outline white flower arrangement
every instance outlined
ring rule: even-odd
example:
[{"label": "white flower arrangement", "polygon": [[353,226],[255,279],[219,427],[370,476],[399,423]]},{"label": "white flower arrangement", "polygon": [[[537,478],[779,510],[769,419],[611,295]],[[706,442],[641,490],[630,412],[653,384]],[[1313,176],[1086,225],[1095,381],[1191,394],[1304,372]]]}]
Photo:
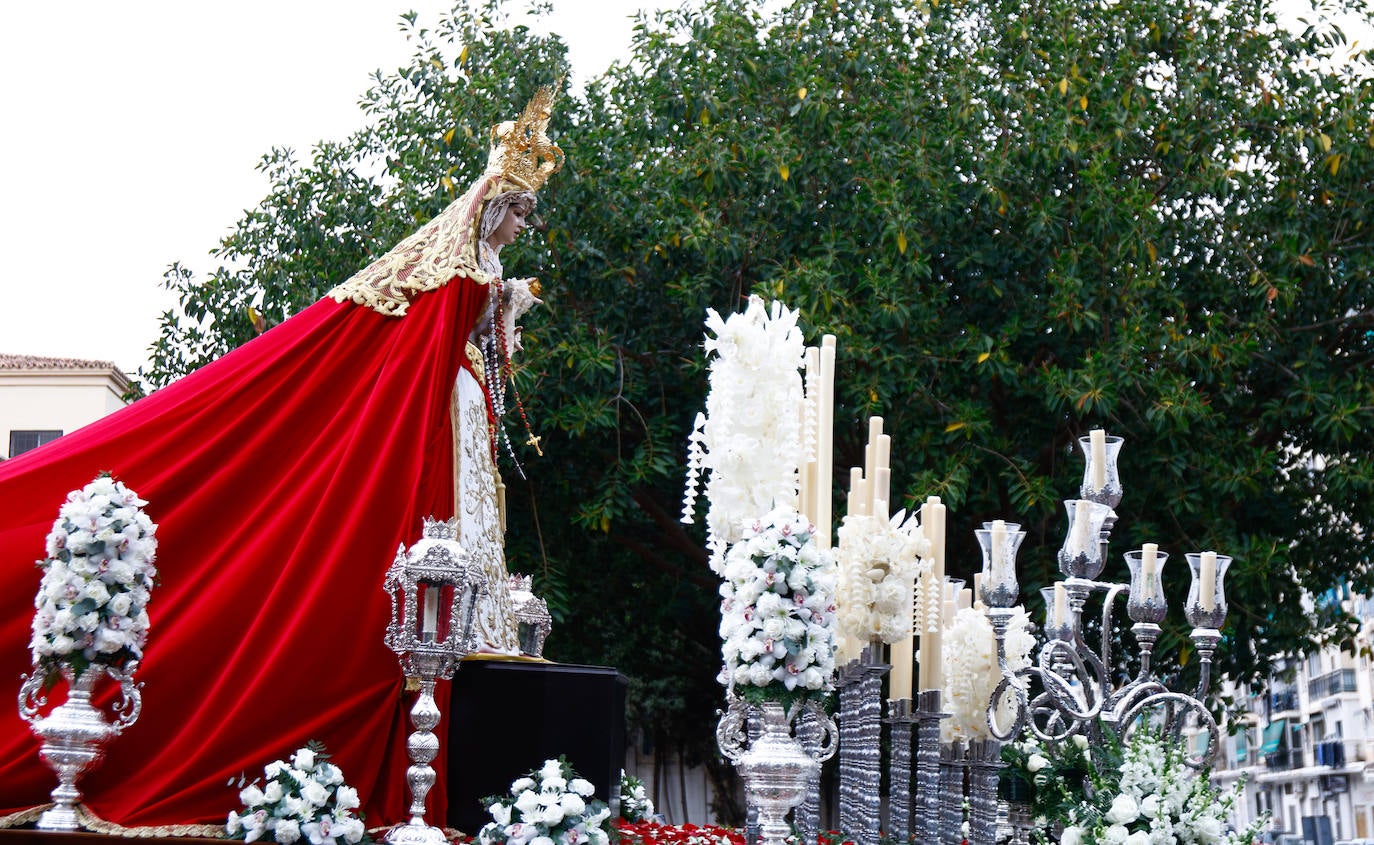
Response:
[{"label": "white flower arrangement", "polygon": [[629,822],[638,822],[647,820],[655,814],[655,808],[653,802],[647,795],[646,789],[642,781],[637,777],[628,774],[622,769],[619,787],[620,811],[621,818]]},{"label": "white flower arrangement", "polygon": [[1186,767],[1181,746],[1140,730],[1129,739],[1118,772],[1100,772],[1095,796],[1071,809],[1061,840],[1064,845],[1246,845],[1255,840],[1268,817],[1262,817],[1240,832],[1229,827],[1228,819],[1243,790],[1243,782],[1223,794],[1212,788],[1208,778]]},{"label": "white flower arrangement", "polygon": [[752,521],[779,503],[793,501],[797,494],[800,456],[803,452],[803,385],[801,373],[805,359],[803,335],[797,325],[798,314],[775,301],[769,308],[758,296],[751,296],[746,310],[723,319],[713,310],[708,310],[705,350],[711,358],[705,414],[698,414],[689,438],[688,470],[682,522],[692,523],[702,472],[710,473],[704,488],[709,504],[706,522],[712,570],[722,574],[726,549],[739,539]]},{"label": "white flower arrangement", "polygon": [[482,828],[477,838],[480,845],[608,845],[609,835],[605,827],[611,812],[604,803],[593,798],[594,786],[588,781],[577,776],[565,759],[548,759],[542,767],[514,781],[507,794],[484,799],[493,820]]},{"label": "white flower arrangement", "polygon": [[155,578],[156,527],[141,509],[147,503],[122,483],[103,473],[84,487],[69,493],[46,540],[47,558],[38,562],[44,573],[36,598],[30,645],[34,666],[41,670],[49,686],[65,666],[78,675],[91,665],[105,665],[121,671],[142,658],[149,627],[147,608]]},{"label": "white flower arrangement", "polygon": [[278,760],[267,765],[264,770],[266,785],[251,784],[241,790],[239,797],[245,808],[240,814],[232,811],[228,814],[225,830],[229,837],[250,843],[260,840],[289,845],[303,839],[314,845],[352,845],[371,841],[360,818],[352,813],[361,805],[357,790],[345,784],[343,774],[339,767],[330,763],[322,745],[312,742],[296,751],[288,762]]},{"label": "white flower arrangement", "polygon": [[[964,608],[956,612],[952,625],[944,634],[945,707],[952,715],[941,722],[942,742],[992,738],[988,722],[988,710],[993,695],[1003,676],[998,664],[996,642],[992,626],[980,609]],[[1030,631],[1030,618],[1023,608],[1017,607],[1009,622],[1004,647],[1009,668],[1014,672],[1028,667],[1031,662],[1030,654],[1036,643]],[[1016,701],[1010,691],[999,700],[998,723],[1005,726],[1010,724]]]},{"label": "white flower arrangement", "polygon": [[889,644],[912,635],[914,607],[913,584],[933,566],[930,543],[919,525],[917,514],[900,511],[889,520],[863,515],[847,515],[839,529],[837,604],[840,608],[838,623],[841,634],[865,643],[875,638]]},{"label": "white flower arrangement", "polygon": [[832,553],[816,544],[810,523],[790,508],[777,508],[752,524],[726,552],[723,576],[720,632],[723,642],[724,666],[720,678],[723,684],[750,700],[777,699],[823,694],[830,689],[834,666],[835,579]]}]

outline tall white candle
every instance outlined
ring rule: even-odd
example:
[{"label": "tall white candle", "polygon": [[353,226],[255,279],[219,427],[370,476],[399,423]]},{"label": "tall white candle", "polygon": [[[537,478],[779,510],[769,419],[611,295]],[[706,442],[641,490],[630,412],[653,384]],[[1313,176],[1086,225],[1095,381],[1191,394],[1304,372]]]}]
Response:
[{"label": "tall white candle", "polygon": [[437,623],[439,588],[434,585],[425,585],[424,604],[421,630],[422,638],[431,641],[435,638],[437,630]]},{"label": "tall white candle", "polygon": [[[956,601],[956,610],[962,610],[972,607],[974,595],[973,590],[969,588],[962,588],[959,592]],[[975,575],[975,585],[977,582]]]},{"label": "tall white candle", "polygon": [[995,583],[1005,579],[1005,562],[1007,540],[1006,525],[1005,520],[993,520],[990,535],[991,552],[990,557],[990,577]]},{"label": "tall white candle", "polygon": [[[946,509],[938,497],[932,496],[927,499],[929,524],[925,532],[931,543],[933,562],[931,573],[931,584],[933,589],[938,590],[942,600],[945,590],[945,533]],[[939,689],[943,687],[943,627],[938,624],[929,627],[937,629],[924,634],[921,646],[924,665],[929,659],[929,688]],[[927,639],[931,640],[928,648]]]},{"label": "tall white candle", "polygon": [[910,635],[892,644],[890,651],[890,661],[891,665],[889,699],[911,699],[913,695],[914,640]]},{"label": "tall white candle", "polygon": [[834,381],[836,354],[836,340],[834,335],[824,335],[822,339],[820,354],[820,390],[817,429],[817,465],[814,477],[817,536],[822,549],[832,548],[832,511],[834,412]]},{"label": "tall white candle", "polygon": [[887,467],[881,465],[877,468],[873,488],[873,503],[872,514],[877,518],[886,520],[890,513],[890,502],[891,470]]},{"label": "tall white candle", "polygon": [[1090,515],[1090,502],[1086,500],[1077,500],[1075,508],[1074,523],[1072,531],[1072,537],[1069,550],[1071,554],[1091,554],[1091,540],[1089,531]]},{"label": "tall white candle", "polygon": [[1091,472],[1091,488],[1095,491],[1101,491],[1106,485],[1106,464],[1105,433],[1104,429],[1091,429],[1090,434],[1090,451],[1092,467]]},{"label": "tall white candle", "polygon": [[984,579],[985,573],[981,572],[973,574],[973,607],[977,609],[982,609],[984,605],[982,601],[982,583]]},{"label": "tall white candle", "polygon": [[1214,551],[1205,551],[1201,554],[1199,584],[1199,603],[1203,611],[1210,612],[1215,609],[1216,575],[1216,562],[1217,556]]},{"label": "tall white candle", "polygon": [[1067,624],[1069,616],[1067,606],[1067,594],[1064,586],[1061,582],[1055,584],[1054,597],[1054,607],[1053,618],[1055,627],[1061,627]]}]

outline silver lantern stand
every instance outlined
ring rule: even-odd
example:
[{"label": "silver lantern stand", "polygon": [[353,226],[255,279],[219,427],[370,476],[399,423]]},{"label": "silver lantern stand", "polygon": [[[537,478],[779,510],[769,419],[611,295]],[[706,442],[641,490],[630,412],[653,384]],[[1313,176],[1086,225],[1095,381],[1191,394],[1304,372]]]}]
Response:
[{"label": "silver lantern stand", "polygon": [[472,632],[479,597],[489,589],[481,566],[457,541],[457,519],[444,522],[425,519],[422,538],[407,552],[402,545],[386,575],[384,587],[392,599],[392,616],[385,635],[385,644],[397,653],[404,675],[419,682],[419,695],[409,715],[415,730],[408,739],[407,749],[412,762],[405,775],[412,797],[409,822],[391,828],[384,840],[392,845],[448,845],[443,830],[425,823],[425,800],[436,779],[431,763],[439,752],[439,739],[433,731],[441,717],[433,697],[436,680],[450,680],[461,658],[477,649]]}]

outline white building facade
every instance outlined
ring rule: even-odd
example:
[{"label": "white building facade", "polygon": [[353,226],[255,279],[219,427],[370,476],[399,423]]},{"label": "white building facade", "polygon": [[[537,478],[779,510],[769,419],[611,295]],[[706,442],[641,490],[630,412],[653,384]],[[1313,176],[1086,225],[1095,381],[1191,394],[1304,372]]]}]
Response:
[{"label": "white building facade", "polygon": [[111,362],[23,355],[0,354],[0,459],[9,459],[101,418],[127,404],[124,397],[130,386],[128,378]]},{"label": "white building facade", "polygon": [[1264,693],[1235,692],[1243,712],[1234,735],[1224,738],[1213,776],[1219,786],[1228,786],[1244,775],[1246,779],[1244,808],[1238,808],[1238,822],[1245,823],[1267,810],[1272,816],[1273,841],[1282,845],[1306,842],[1321,845],[1354,840],[1374,840],[1374,662],[1370,656],[1370,635],[1374,620],[1374,602],[1360,597],[1345,599],[1346,608],[1363,621],[1355,654],[1329,648],[1286,663],[1282,676],[1273,678]]}]

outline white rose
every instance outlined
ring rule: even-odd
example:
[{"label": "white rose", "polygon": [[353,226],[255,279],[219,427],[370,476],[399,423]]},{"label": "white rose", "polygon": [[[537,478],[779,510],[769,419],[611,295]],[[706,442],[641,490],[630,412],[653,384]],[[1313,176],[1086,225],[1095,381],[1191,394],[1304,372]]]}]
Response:
[{"label": "white rose", "polygon": [[1145,797],[1141,802],[1140,808],[1141,814],[1147,818],[1155,819],[1159,812],[1160,799],[1158,795],[1152,794]]},{"label": "white rose", "polygon": [[530,841],[530,845],[555,845],[554,841],[549,836],[538,836]]},{"label": "white rose", "polygon": [[1048,759],[1039,754],[1032,754],[1028,759],[1027,764],[1027,769],[1032,773],[1036,773],[1050,765]]},{"label": "white rose", "polygon": [[84,588],[81,589],[82,594],[87,598],[92,600],[97,608],[110,600],[110,591],[99,581],[88,581]]},{"label": "white rose", "polygon": [[498,801],[492,804],[488,807],[488,811],[497,825],[504,827],[510,824],[512,809],[510,806]]},{"label": "white rose", "polygon": [[562,763],[556,759],[548,759],[544,764],[539,773],[540,781],[547,781],[553,778],[561,778],[563,775]]},{"label": "white rose", "polygon": [[1105,845],[1124,845],[1126,839],[1128,835],[1127,829],[1122,825],[1116,824],[1108,827],[1102,834],[1099,841]]},{"label": "white rose", "polygon": [[253,807],[264,803],[265,797],[263,791],[255,784],[247,787],[240,791],[239,796],[240,802],[246,807]]},{"label": "white rose", "polygon": [[282,785],[276,781],[272,781],[265,786],[263,790],[263,794],[267,803],[274,803],[279,802],[282,798],[284,793]]},{"label": "white rose", "polygon": [[1105,815],[1106,820],[1115,825],[1124,825],[1136,820],[1140,814],[1138,805],[1135,799],[1129,795],[1119,794],[1114,798],[1110,809]]},{"label": "white rose", "polygon": [[288,845],[295,842],[301,838],[299,822],[294,819],[279,819],[275,826],[275,837],[276,841],[284,845]]},{"label": "white rose", "polygon": [[1088,748],[1089,742],[1087,737],[1083,735],[1074,735],[1072,738],[1073,743],[1081,750],[1085,750]]},{"label": "white rose", "polygon": [[527,790],[519,795],[516,799],[515,804],[516,809],[520,811],[523,817],[527,817],[532,813],[539,808],[540,804],[538,794],[532,791]]},{"label": "white rose", "polygon": [[1060,839],[1060,845],[1082,845],[1083,837],[1083,833],[1082,829],[1076,826],[1069,826],[1064,829]]},{"label": "white rose", "polygon": [[1223,832],[1221,821],[1213,816],[1204,816],[1197,819],[1194,825],[1194,829],[1198,840],[1207,845],[1221,841]]},{"label": "white rose", "polygon": [[323,807],[328,800],[329,796],[327,789],[323,785],[312,779],[308,779],[302,785],[300,793],[303,799],[318,807]]},{"label": "white rose", "polygon": [[292,761],[293,765],[300,769],[307,771],[313,768],[315,763],[315,753],[308,748],[300,748],[292,755]]},{"label": "white rose", "polygon": [[126,592],[121,592],[116,594],[109,600],[108,605],[111,612],[118,615],[124,616],[129,614],[131,608],[132,602],[130,595]]},{"label": "white rose", "polygon": [[566,814],[560,803],[545,807],[537,820],[549,826],[555,826],[561,823],[564,819]]},{"label": "white rose", "polygon": [[340,785],[336,790],[335,795],[336,806],[342,810],[349,810],[354,809],[360,806],[360,800],[356,789],[352,787],[344,785]]},{"label": "white rose", "polygon": [[1149,845],[1150,835],[1149,831],[1138,831],[1128,835],[1124,845]]},{"label": "white rose", "polygon": [[532,778],[526,777],[521,777],[512,783],[510,791],[512,796],[517,796],[521,793],[534,787],[536,783]]},{"label": "white rose", "polygon": [[556,777],[546,777],[542,783],[542,791],[560,791],[565,789],[567,785],[566,779],[560,775]]},{"label": "white rose", "polygon": [[585,803],[582,798],[573,792],[562,795],[560,805],[565,815],[571,816],[581,814],[585,809]]},{"label": "white rose", "polygon": [[594,785],[590,782],[582,778],[573,778],[569,784],[569,789],[576,794],[585,798],[594,794],[595,790]]}]

